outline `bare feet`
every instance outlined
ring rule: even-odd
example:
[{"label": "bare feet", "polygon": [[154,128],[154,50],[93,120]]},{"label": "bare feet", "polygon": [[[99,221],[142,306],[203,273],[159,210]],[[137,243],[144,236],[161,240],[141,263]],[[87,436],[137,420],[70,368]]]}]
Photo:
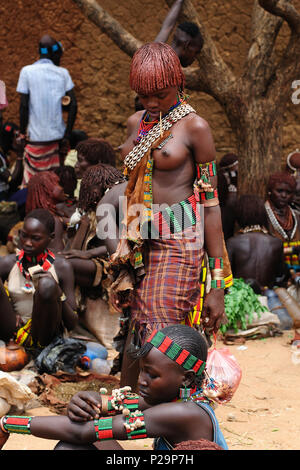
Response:
[{"label": "bare feet", "polygon": [[8,439],[9,437],[9,433],[3,432],[0,428],[0,451]]}]

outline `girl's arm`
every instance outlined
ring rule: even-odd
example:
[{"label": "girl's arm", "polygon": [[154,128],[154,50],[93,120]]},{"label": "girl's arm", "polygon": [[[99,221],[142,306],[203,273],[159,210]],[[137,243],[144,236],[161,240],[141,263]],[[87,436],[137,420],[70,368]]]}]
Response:
[{"label": "girl's arm", "polygon": [[74,286],[75,285],[73,268],[70,262],[62,257],[56,257],[55,263],[55,267],[59,278],[59,284],[62,291],[62,316],[63,322],[66,328],[70,330],[74,329],[77,323],[78,319],[76,309],[77,309]]},{"label": "girl's arm", "polygon": [[76,423],[65,416],[37,417],[3,417],[0,423],[1,431],[0,440],[5,437],[6,432],[14,432],[33,435],[41,438],[59,440],[75,444],[90,444],[97,441],[110,440],[114,439],[119,440],[146,438],[153,438],[163,436],[172,442],[178,442],[185,440],[205,438],[213,441],[213,429],[211,421],[207,413],[199,408],[194,404],[176,403],[165,403],[148,409],[143,412],[132,413],[128,416],[122,414],[112,417],[107,417],[88,422]]},{"label": "girl's arm", "polygon": [[118,408],[130,405],[131,412],[138,410],[142,411],[150,407],[142,398],[135,394],[131,394],[131,400],[128,400],[128,396],[126,392],[124,392],[124,399],[114,407],[108,402],[112,400],[112,396],[104,395],[97,392],[89,391],[82,391],[77,393],[71,398],[67,411],[68,416],[72,421],[81,422],[99,418],[99,417],[108,415],[108,410],[114,414],[120,413],[123,411]]}]

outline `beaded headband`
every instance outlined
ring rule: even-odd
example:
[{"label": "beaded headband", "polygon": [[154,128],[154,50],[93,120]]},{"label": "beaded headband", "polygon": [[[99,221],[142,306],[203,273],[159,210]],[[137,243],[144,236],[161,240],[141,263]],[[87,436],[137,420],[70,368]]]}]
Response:
[{"label": "beaded headband", "polygon": [[197,375],[201,375],[204,369],[205,369],[206,363],[202,361],[180,346],[174,341],[160,331],[154,330],[151,335],[148,339],[147,342],[151,344],[170,359],[174,361],[185,369],[188,370],[192,369]]}]

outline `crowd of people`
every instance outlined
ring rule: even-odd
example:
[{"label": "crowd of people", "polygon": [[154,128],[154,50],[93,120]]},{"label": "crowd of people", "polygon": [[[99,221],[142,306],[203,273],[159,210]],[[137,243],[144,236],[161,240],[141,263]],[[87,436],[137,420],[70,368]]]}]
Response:
[{"label": "crowd of people", "polygon": [[[78,106],[73,82],[68,70],[60,66],[63,46],[47,34],[39,42],[39,60],[21,70],[17,87],[20,98],[19,126],[2,118],[0,142],[0,231],[2,246],[6,251],[0,258],[0,340],[7,342],[11,339],[35,355],[59,336],[71,335],[79,325],[94,331],[87,322],[89,299],[98,300],[99,315],[104,304],[120,320],[118,336],[118,361],[113,368],[120,376],[120,390],[112,397],[104,393],[81,392],[73,397],[68,408],[68,416],[50,417],[3,416],[0,422],[0,445],[5,443],[11,432],[19,432],[61,441],[55,449],[105,449],[105,440],[112,440],[115,449],[121,448],[114,440],[155,438],[154,448],[168,450],[188,441],[198,442],[198,448],[228,449],[210,401],[202,391],[210,337],[226,320],[224,301],[226,290],[237,277],[253,284],[261,295],[266,288],[293,283],[300,269],[298,254],[300,250],[300,215],[297,196],[300,166],[300,151],[288,155],[286,168],[270,176],[265,201],[254,195],[238,195],[238,155],[228,152],[218,163],[211,128],[187,101],[183,68],[191,65],[203,47],[203,40],[197,25],[183,22],[176,28],[171,47],[166,42],[175,25],[184,0],[176,0],[155,40],[140,47],[131,61],[129,86],[136,94],[136,112],[127,120],[127,137],[116,152],[108,141],[74,128]],[[2,98],[4,111],[8,103]]]}]

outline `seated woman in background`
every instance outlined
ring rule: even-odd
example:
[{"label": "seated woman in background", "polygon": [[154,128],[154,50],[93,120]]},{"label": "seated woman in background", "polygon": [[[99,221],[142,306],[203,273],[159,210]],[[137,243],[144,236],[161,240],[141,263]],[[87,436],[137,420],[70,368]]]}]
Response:
[{"label": "seated woman in background", "polygon": [[283,252],[283,243],[278,239],[269,234],[267,230],[268,222],[263,201],[259,197],[252,195],[244,195],[239,198],[237,205],[236,215],[240,230],[235,236],[229,238],[226,243],[232,271],[235,278],[242,278],[246,281],[250,279],[254,280],[258,283],[260,287],[273,287],[275,282],[278,282],[280,278],[284,277],[286,270],[284,265]]},{"label": "seated woman in background", "polygon": [[74,194],[77,186],[77,179],[75,171],[73,167],[68,165],[69,166],[63,165],[65,166],[61,166],[54,170],[59,177],[59,183],[62,187],[64,191],[65,195],[65,200],[62,202],[57,204],[57,208],[64,213],[64,216],[68,218],[72,215],[76,208],[77,203],[77,199]]},{"label": "seated woman in background", "polygon": [[299,255],[300,243],[300,216],[298,212],[294,210],[291,206],[296,190],[296,178],[289,173],[285,172],[279,172],[271,175],[268,182],[267,189],[267,198],[265,205],[268,218],[268,223],[267,227],[270,234],[282,241],[285,255],[285,262],[289,270],[300,271]]},{"label": "seated woman in background", "polygon": [[28,183],[28,191],[26,205],[26,212],[27,214],[33,210],[38,208],[42,208],[48,210],[53,215],[55,222],[54,236],[50,243],[49,247],[55,251],[63,249],[65,245],[64,241],[65,237],[66,224],[67,220],[64,219],[64,214],[57,208],[57,204],[65,201],[65,196],[63,188],[59,185],[59,177],[52,171],[46,171],[37,174],[32,177]]},{"label": "seated woman in background", "polygon": [[73,267],[76,286],[76,294],[79,316],[79,323],[107,347],[112,347],[112,339],[118,329],[118,315],[112,316],[109,312],[106,289],[102,285],[106,277],[105,273],[108,263],[107,249],[105,245],[105,240],[100,240],[96,233],[97,226],[96,213],[97,206],[104,193],[113,187],[122,186],[124,178],[121,172],[112,166],[100,163],[86,171],[82,179],[78,205],[77,219],[74,227],[69,227],[68,232],[75,231],[69,247],[60,253],[70,261]]},{"label": "seated woman in background", "polygon": [[[66,328],[71,331],[77,323],[76,305],[74,291],[74,277],[71,264],[62,257],[56,255],[48,248],[54,236],[55,221],[53,216],[45,209],[36,209],[28,214],[25,218],[23,227],[20,231],[20,251],[16,254],[8,255],[0,258],[0,339],[6,342],[14,337],[16,342],[30,348],[43,347],[47,345]],[[3,285],[7,280],[7,292]]]},{"label": "seated woman in background", "polygon": [[69,245],[61,254],[71,261],[73,267],[75,276],[75,280],[78,285],[84,287],[90,287],[98,284],[97,277],[98,265],[98,259],[106,256],[107,250],[104,242],[99,239],[96,234],[97,221],[96,218],[96,209],[99,202],[107,190],[119,183],[124,182],[125,179],[122,172],[110,165],[100,163],[87,170],[84,175],[81,184],[78,205],[77,217],[75,221],[77,230],[72,240]]}]

